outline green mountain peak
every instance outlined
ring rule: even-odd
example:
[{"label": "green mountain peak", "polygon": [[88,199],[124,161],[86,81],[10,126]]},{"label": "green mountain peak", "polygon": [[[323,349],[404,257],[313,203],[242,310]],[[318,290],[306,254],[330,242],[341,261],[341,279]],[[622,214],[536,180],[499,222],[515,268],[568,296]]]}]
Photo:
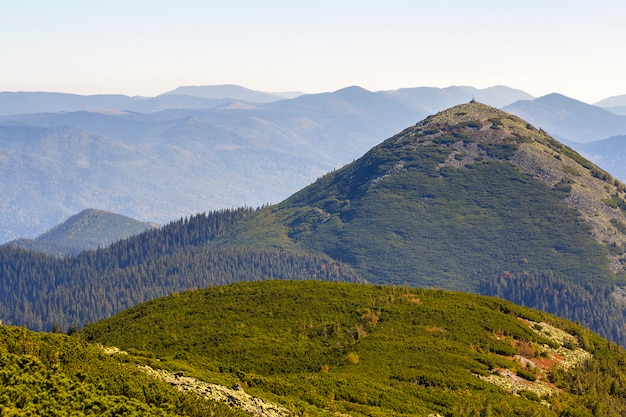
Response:
[{"label": "green mountain peak", "polygon": [[[615,273],[623,270],[623,249],[626,245],[624,219],[624,186],[581,156],[519,118],[477,102],[470,102],[431,116],[376,146],[355,162],[327,175],[256,218],[256,227],[240,230],[232,242],[262,244],[272,230],[272,245],[291,247],[294,243],[358,265],[376,256],[372,246],[387,254],[374,266],[361,270],[369,280],[397,279],[415,281],[409,277],[397,277],[396,270],[390,276],[387,264],[395,264],[393,253],[405,255],[426,244],[430,250],[411,254],[422,261],[405,272],[429,271],[431,284],[441,280],[441,271],[435,265],[446,264],[446,258],[455,256],[455,242],[464,242],[462,255],[474,252],[485,261],[485,242],[499,242],[499,248],[485,265],[501,264],[504,271],[523,263],[527,267],[528,255],[539,242],[545,243],[543,261],[534,256],[541,268],[549,269],[554,257],[572,255],[572,261],[581,253],[573,247],[585,241],[587,258],[597,257],[593,268],[608,270],[607,245],[612,248],[610,265]],[[468,271],[456,262],[459,275],[466,276]],[[516,247],[505,255],[501,246]],[[362,245],[366,247],[360,260],[359,249]],[[581,262],[563,261],[571,267]],[[369,230],[376,230],[376,235],[369,236]]]},{"label": "green mountain peak", "polygon": [[17,247],[54,256],[60,256],[75,255],[83,251],[92,250],[105,247],[115,242],[157,227],[155,223],[139,221],[126,216],[97,209],[86,209],[72,216],[34,239],[20,239],[9,242],[7,246]]},{"label": "green mountain peak", "polygon": [[[624,249],[626,245],[625,205],[626,195],[624,185],[578,154],[520,118],[476,102],[456,106],[429,117],[386,140],[349,165],[330,173],[279,204],[260,211],[220,239],[221,244],[267,246],[321,252],[352,267],[368,282],[384,284],[391,283],[422,287],[436,287],[496,295],[590,324],[590,317],[577,316],[571,307],[589,298],[602,297],[604,316],[618,315],[619,305],[608,294],[613,293],[615,283],[624,281]],[[601,333],[620,340],[622,331],[608,318]]]}]

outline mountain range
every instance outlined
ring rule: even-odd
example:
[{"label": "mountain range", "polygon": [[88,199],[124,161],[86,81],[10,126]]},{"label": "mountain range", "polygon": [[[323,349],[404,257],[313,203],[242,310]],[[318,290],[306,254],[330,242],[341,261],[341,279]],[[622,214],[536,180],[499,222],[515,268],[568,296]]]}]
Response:
[{"label": "mountain range", "polygon": [[[38,247],[0,246],[0,316],[9,326],[0,324],[0,414],[35,414],[241,416],[244,409],[256,415],[448,416],[461,415],[623,416],[626,411],[624,354],[626,313],[626,186],[610,172],[575,151],[580,146],[599,159],[607,148],[618,161],[621,137],[585,142],[551,136],[546,127],[472,100],[405,125],[346,165],[331,170],[276,204],[188,215],[159,228],[102,210],[85,210],[26,244]],[[5,118],[1,138],[5,174],[25,189],[2,186],[6,196],[35,194],[65,204],[79,197],[61,186],[82,184],[80,199],[107,198],[104,190],[131,188],[119,207],[144,196],[140,181],[149,188],[171,174],[170,193],[183,185],[182,177],[202,168],[217,151],[248,150],[231,156],[231,163],[248,154],[240,169],[254,169],[261,148],[271,162],[277,155],[343,157],[369,141],[357,132],[384,132],[377,119],[402,123],[401,111],[420,112],[410,97],[438,93],[430,90],[375,93],[354,87],[335,92],[264,103],[232,101],[209,110],[175,109],[148,114],[117,110],[19,115]],[[619,131],[619,119],[561,95],[510,103],[545,124],[560,118],[550,129],[569,134]],[[337,143],[334,129],[354,139],[350,144]],[[59,247],[74,241],[72,253],[59,257]],[[68,335],[35,333],[28,329],[67,331]],[[445,93],[468,94],[472,89],[458,88]],[[52,256],[39,252],[52,242]],[[607,126],[586,129],[599,119]],[[449,290],[495,295],[498,299]],[[578,118],[579,130],[566,128]],[[306,142],[315,130],[318,142]],[[43,167],[45,175],[28,176]]]},{"label": "mountain range", "polygon": [[[259,416],[320,415],[460,415],[621,416],[625,411],[624,380],[625,346],[626,240],[626,186],[613,176],[528,121],[473,100],[426,117],[375,146],[348,165],[328,173],[277,204],[199,213],[80,254],[58,257],[7,245],[0,247],[0,317],[9,325],[0,326],[0,397],[3,412],[147,415],[240,415],[242,409]],[[43,235],[66,240],[89,229],[83,223],[128,225],[125,218],[90,210]],[[68,336],[33,332],[26,328],[59,331],[66,328]]]},{"label": "mountain range", "polygon": [[84,111],[118,110],[145,113],[150,113],[170,109],[201,109],[210,108],[236,100],[260,103],[267,103],[287,98],[295,98],[302,93],[285,93],[271,94],[252,90],[236,85],[219,85],[217,86],[194,86],[180,87],[155,97],[131,97],[119,94],[113,95],[82,95],[51,92],[0,92],[0,115],[11,115],[33,113],[50,113]]},{"label": "mountain range", "polygon": [[[117,96],[81,96],[53,93],[0,93],[0,145],[0,185],[4,196],[0,209],[0,243],[20,238],[34,238],[70,216],[90,207],[97,207],[134,218],[161,224],[197,212],[245,205],[259,206],[280,201],[325,173],[349,163],[380,141],[422,118],[454,105],[474,99],[519,115],[584,155],[618,178],[626,178],[619,137],[626,133],[626,117],[558,94],[553,94],[535,99],[525,92],[502,86],[480,89],[465,87],[433,88],[423,87],[374,92],[353,86],[331,93],[300,95],[259,93],[239,86],[215,86],[182,87],[153,98]],[[613,146],[603,145],[608,137],[612,138]],[[620,103],[617,97],[607,104]]]},{"label": "mountain range", "polygon": [[[195,212],[245,205],[257,206],[282,200],[318,177],[356,158],[376,143],[428,114],[441,104],[426,105],[420,97],[432,97],[437,92],[430,89],[416,89],[393,92],[371,92],[355,86],[330,93],[308,95],[262,104],[229,99],[203,109],[171,109],[149,113],[139,113],[118,108],[102,110],[109,102],[92,105],[99,110],[18,114],[0,117],[0,175],[4,198],[0,208],[0,242],[26,237],[35,237],[72,215],[90,207],[97,207],[144,221],[152,221],[162,224]],[[502,101],[528,97],[525,93],[499,86],[484,92],[486,98]],[[442,97],[468,101],[484,91],[468,88],[440,89]],[[80,100],[96,100],[100,97],[86,96]],[[13,112],[24,111],[16,105]]]}]

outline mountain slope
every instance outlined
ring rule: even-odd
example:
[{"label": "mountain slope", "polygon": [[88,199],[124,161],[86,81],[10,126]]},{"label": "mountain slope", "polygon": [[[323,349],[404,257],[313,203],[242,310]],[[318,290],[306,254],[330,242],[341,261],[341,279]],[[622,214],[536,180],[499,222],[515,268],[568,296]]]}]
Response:
[{"label": "mountain slope", "polygon": [[142,354],[151,366],[177,371],[208,381],[237,386],[241,389],[290,409],[298,415],[403,416],[449,415],[454,416],[491,415],[495,416],[532,415],[547,416],[586,415],[620,416],[626,411],[622,382],[626,375],[618,363],[625,360],[624,351],[577,325],[497,299],[438,290],[411,289],[406,287],[359,285],[342,283],[269,281],[234,285],[178,294],[140,305],[107,320],[87,326],[80,334],[82,338]]},{"label": "mountain slope", "polygon": [[[298,247],[324,253],[353,267],[369,282],[402,284],[491,293],[500,291],[503,284],[490,281],[496,277],[511,277],[510,283],[536,280],[546,286],[556,285],[562,279],[572,286],[573,301],[562,295],[555,302],[541,301],[535,295],[537,288],[525,288],[512,295],[517,302],[552,311],[589,324],[594,320],[596,329],[614,340],[622,340],[623,334],[616,322],[623,314],[618,302],[607,296],[617,279],[623,282],[626,239],[624,186],[581,156],[519,118],[481,104],[473,102],[455,107],[428,118],[377,146],[353,163],[326,176],[279,204],[260,211],[219,239],[225,245],[268,245],[289,248]],[[603,298],[581,317],[567,305],[589,292]],[[590,311],[603,305],[605,317],[599,323]],[[258,231],[261,217],[265,233]]]},{"label": "mountain slope", "polygon": [[[371,261],[376,264],[363,267],[362,271],[368,279],[384,278],[392,267],[403,255],[393,255],[404,242],[411,243],[411,259],[423,259],[413,271],[440,267],[432,245],[440,245],[438,250],[451,249],[456,241],[464,241],[465,250],[478,253],[485,250],[484,241],[491,240],[496,251],[493,256],[513,269],[545,238],[545,254],[528,260],[530,268],[535,262],[540,269],[562,257],[563,268],[570,264],[571,274],[580,268],[577,248],[567,246],[585,243],[591,270],[602,271],[606,253],[598,243],[626,246],[626,237],[614,224],[623,220],[622,210],[601,201],[616,194],[615,199],[624,197],[623,186],[591,163],[520,119],[479,103],[471,103],[452,108],[423,121],[377,146],[353,163],[324,177],[276,206],[266,209],[285,228],[285,239],[317,251],[321,250],[338,259],[359,258],[354,249],[363,244],[362,262],[372,255],[370,244],[388,252],[384,257],[390,262]],[[341,242],[346,242],[351,254],[346,257],[341,256]],[[465,265],[454,268],[464,277],[472,270]],[[232,241],[246,243],[244,228]],[[425,239],[430,242],[428,251],[416,247]],[[513,249],[505,256],[501,253],[516,245],[530,245]],[[376,235],[376,225],[380,225],[386,234]],[[367,229],[372,236],[357,236]],[[528,235],[521,242],[518,238],[523,234]],[[493,265],[493,261],[478,264]]]},{"label": "mountain slope", "polygon": [[7,245],[45,253],[54,256],[74,255],[86,250],[93,250],[105,247],[116,241],[138,234],[148,229],[156,227],[154,223],[137,221],[126,216],[95,209],[87,209],[69,218],[62,223],[34,239],[20,239],[7,243]]}]

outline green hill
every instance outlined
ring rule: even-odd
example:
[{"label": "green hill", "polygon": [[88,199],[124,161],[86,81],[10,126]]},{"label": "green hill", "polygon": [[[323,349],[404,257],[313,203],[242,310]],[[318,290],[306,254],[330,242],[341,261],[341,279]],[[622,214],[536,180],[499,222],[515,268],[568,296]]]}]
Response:
[{"label": "green hill", "polygon": [[9,242],[7,246],[18,247],[55,256],[75,255],[83,251],[103,248],[117,241],[143,232],[156,227],[154,223],[139,221],[126,216],[95,209],[86,209],[75,215],[34,239],[20,239]]},{"label": "green hill", "polygon": [[351,266],[368,281],[373,283],[433,287],[500,295],[519,303],[546,310],[587,324],[614,340],[624,341],[622,305],[611,295],[617,283],[624,284],[624,249],[626,245],[626,197],[624,185],[573,151],[521,119],[479,103],[473,102],[455,107],[430,117],[375,147],[355,162],[325,176],[281,203],[258,212],[218,239],[222,244],[298,248],[322,253]]},{"label": "green hill", "polygon": [[576,324],[501,300],[482,296],[440,290],[311,281],[268,281],[237,284],[181,293],[142,304],[106,320],[88,326],[80,332],[80,338],[120,348],[131,353],[128,357],[148,365],[202,380],[237,386],[251,394],[281,405],[295,415],[322,416],[513,416],[622,416],[626,411],[626,356],[623,350]]}]

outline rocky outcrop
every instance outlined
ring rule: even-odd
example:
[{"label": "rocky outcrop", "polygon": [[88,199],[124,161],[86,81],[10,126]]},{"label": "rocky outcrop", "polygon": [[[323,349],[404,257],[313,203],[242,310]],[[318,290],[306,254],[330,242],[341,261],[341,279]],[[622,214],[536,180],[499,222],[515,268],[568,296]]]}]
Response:
[{"label": "rocky outcrop", "polygon": [[262,400],[247,393],[237,384],[231,388],[220,385],[207,383],[191,377],[187,377],[180,373],[173,373],[145,365],[138,368],[150,375],[167,383],[182,391],[188,391],[202,397],[226,403],[230,406],[238,408],[255,416],[262,417],[288,417],[293,415],[290,411],[279,405]]},{"label": "rocky outcrop", "polygon": [[[147,365],[136,365],[140,370],[153,377],[165,382],[182,391],[187,391],[204,398],[210,399],[228,404],[229,406],[238,408],[254,416],[263,417],[288,417],[293,416],[293,413],[281,406],[261,399],[246,393],[240,385],[236,384],[231,388],[216,384],[212,384],[190,377],[184,376],[183,372],[172,373],[165,370],[153,368]],[[128,355],[128,352],[122,350],[116,347],[98,346],[106,355]]]},{"label": "rocky outcrop", "polygon": [[[538,357],[521,354],[515,355],[512,359],[520,364],[521,368],[530,369],[535,373],[536,379],[531,381],[520,376],[513,370],[504,368],[496,369],[489,375],[476,375],[481,379],[497,386],[513,394],[518,394],[523,391],[530,391],[545,399],[560,390],[552,384],[547,377],[550,370],[556,367],[567,369],[577,366],[592,358],[592,354],[579,346],[579,340],[574,336],[556,327],[544,322],[538,323],[524,319],[520,319],[533,331],[549,339],[557,345],[557,347],[551,347],[547,345],[536,346],[543,353]],[[548,406],[547,402],[543,403]]]}]

